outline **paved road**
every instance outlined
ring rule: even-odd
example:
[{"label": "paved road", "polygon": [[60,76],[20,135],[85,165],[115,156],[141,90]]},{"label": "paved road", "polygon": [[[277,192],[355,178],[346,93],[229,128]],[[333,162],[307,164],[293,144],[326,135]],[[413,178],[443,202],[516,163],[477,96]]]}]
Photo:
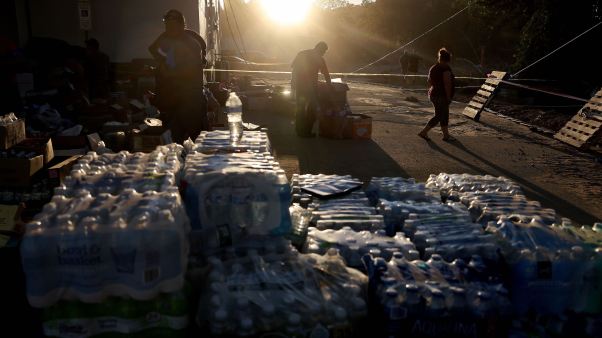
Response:
[{"label": "paved road", "polygon": [[405,91],[395,88],[369,84],[352,83],[348,98],[353,112],[368,114],[374,119],[372,141],[334,140],[321,138],[305,139],[294,136],[293,115],[284,113],[249,112],[244,119],[268,126],[277,158],[288,174],[303,173],[350,174],[365,180],[375,176],[395,176],[412,177],[424,182],[429,175],[443,172],[500,175],[510,178],[522,185],[528,197],[541,202],[543,206],[554,208],[564,217],[568,217],[581,224],[591,224],[602,219],[602,165],[592,157],[578,152],[569,146],[531,131],[526,127],[489,113],[484,113],[479,123],[461,116],[462,104],[452,104],[450,131],[459,141],[450,143],[442,141],[438,127],[431,132],[432,142],[426,142],[415,135],[433,113],[424,91]]}]

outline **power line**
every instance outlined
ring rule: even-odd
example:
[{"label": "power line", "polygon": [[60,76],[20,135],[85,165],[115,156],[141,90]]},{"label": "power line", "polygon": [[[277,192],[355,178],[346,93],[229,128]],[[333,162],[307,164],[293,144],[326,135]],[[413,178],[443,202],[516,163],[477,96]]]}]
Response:
[{"label": "power line", "polygon": [[245,59],[245,62],[248,58],[248,55],[247,50],[245,45],[244,40],[239,27],[237,19],[236,14],[233,7],[232,2],[233,1],[229,0],[228,3],[232,12],[232,14],[235,24],[243,50],[245,54],[243,58]]},{"label": "power line", "polygon": [[601,24],[602,24],[602,20],[596,24],[582,33],[567,42],[554,50],[536,61],[522,69],[510,76],[512,77],[512,78],[516,76],[526,70],[553,54],[562,48],[566,46],[585,34],[594,29]]},{"label": "power line", "polygon": [[226,21],[233,41],[237,51],[242,56],[241,50],[238,44],[234,35],[234,32],[231,25],[229,19],[228,12],[224,7],[224,13],[226,17]]},{"label": "power line", "polygon": [[412,40],[404,45],[376,60],[364,66],[359,68],[351,73],[355,73],[368,67],[373,65],[378,62],[395,53],[405,48],[416,41],[429,33],[440,26],[449,21],[469,8],[469,6],[467,6],[433,27],[428,30]]}]

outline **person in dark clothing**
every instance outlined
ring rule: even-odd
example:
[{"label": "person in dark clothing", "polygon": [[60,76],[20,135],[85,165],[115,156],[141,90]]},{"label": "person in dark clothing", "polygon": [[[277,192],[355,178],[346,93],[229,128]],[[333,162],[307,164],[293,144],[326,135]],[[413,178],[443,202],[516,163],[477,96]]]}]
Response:
[{"label": "person in dark clothing", "polygon": [[331,78],[325,61],[323,57],[327,51],[328,47],[325,42],[319,42],[313,49],[305,50],[299,52],[292,63],[292,78],[291,87],[296,100],[296,122],[295,124],[297,135],[304,137],[309,137],[313,136],[311,131],[316,118],[316,113],[318,106],[318,73],[321,72],[324,76],[326,83],[331,87]]},{"label": "person in dark clothing", "polygon": [[88,82],[88,96],[91,100],[96,98],[105,99],[109,96],[109,70],[110,66],[109,57],[100,51],[99,42],[93,38],[85,41],[86,45],[85,76],[86,75]]},{"label": "person in dark clothing", "polygon": [[401,74],[405,76],[402,77],[402,84],[404,85],[408,83],[408,79],[406,79],[405,74],[406,76],[409,72],[409,63],[410,55],[404,50],[399,60],[401,68]]},{"label": "person in dark clothing", "polygon": [[172,133],[172,137],[175,142],[181,143],[189,137],[194,140],[202,130],[208,130],[207,111],[207,103],[203,90],[203,69],[205,62],[206,43],[197,33],[186,29],[185,19],[181,12],[172,9],[164,16],[165,30],[149,47],[149,51],[158,63],[156,91],[157,91],[157,106],[163,114]]},{"label": "person in dark clothing", "polygon": [[429,89],[428,94],[429,98],[433,105],[435,110],[435,116],[429,120],[427,124],[424,128],[418,135],[429,142],[428,131],[438,124],[440,124],[443,135],[443,140],[448,141],[456,140],[449,135],[448,127],[449,117],[449,106],[453,98],[455,87],[453,73],[449,64],[451,60],[451,54],[445,48],[441,48],[438,53],[438,62],[430,68],[428,78]]}]

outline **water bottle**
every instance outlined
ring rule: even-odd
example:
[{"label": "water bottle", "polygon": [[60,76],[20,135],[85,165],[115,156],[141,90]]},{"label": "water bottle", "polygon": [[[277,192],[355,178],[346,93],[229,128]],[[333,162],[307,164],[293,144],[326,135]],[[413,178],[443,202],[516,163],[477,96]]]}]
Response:
[{"label": "water bottle", "polygon": [[243,133],[242,108],[242,103],[240,99],[235,92],[231,92],[228,99],[226,103],[227,111],[227,116],[230,134],[230,140],[232,144],[236,143],[241,140]]}]

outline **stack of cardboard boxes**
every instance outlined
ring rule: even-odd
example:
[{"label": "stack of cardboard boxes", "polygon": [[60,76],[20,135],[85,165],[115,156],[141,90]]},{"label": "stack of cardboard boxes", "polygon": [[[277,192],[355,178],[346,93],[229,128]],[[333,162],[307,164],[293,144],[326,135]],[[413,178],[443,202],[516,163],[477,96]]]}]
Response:
[{"label": "stack of cardboard boxes", "polygon": [[370,139],[372,130],[372,118],[362,114],[353,114],[351,111],[347,101],[347,92],[349,88],[347,84],[339,82],[332,82],[332,91],[327,87],[325,83],[320,83],[318,88],[319,110],[319,133],[321,137],[336,139]]},{"label": "stack of cardboard boxes", "polygon": [[27,138],[25,120],[16,118],[9,122],[0,124],[0,214],[4,215],[0,226],[0,230],[7,231],[13,231],[14,221],[14,215],[17,211],[16,207],[24,203],[27,208],[27,212],[33,214],[51,198],[53,188],[61,184],[63,179],[68,173],[79,156],[64,158],[55,157],[52,140],[48,138]]}]

